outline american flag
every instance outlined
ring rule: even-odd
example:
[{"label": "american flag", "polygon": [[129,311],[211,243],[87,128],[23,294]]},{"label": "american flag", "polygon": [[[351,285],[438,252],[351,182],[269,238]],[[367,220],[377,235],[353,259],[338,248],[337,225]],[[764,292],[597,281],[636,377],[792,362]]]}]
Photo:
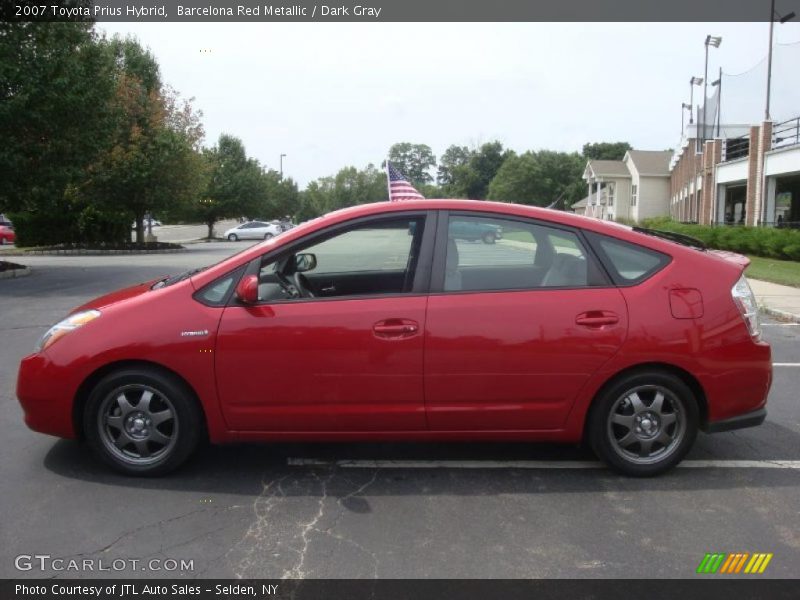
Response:
[{"label": "american flag", "polygon": [[424,199],[423,195],[409,183],[405,176],[387,161],[387,173],[389,189],[389,200],[392,202],[409,200]]}]

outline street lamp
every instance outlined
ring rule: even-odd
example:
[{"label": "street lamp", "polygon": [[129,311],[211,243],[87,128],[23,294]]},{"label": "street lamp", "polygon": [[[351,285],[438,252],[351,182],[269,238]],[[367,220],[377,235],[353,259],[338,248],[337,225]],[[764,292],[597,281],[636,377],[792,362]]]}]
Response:
[{"label": "street lamp", "polygon": [[283,174],[283,160],[287,155],[282,153],[281,155],[280,153],[280,176],[282,180]]},{"label": "street lamp", "polygon": [[694,86],[698,86],[703,84],[704,79],[696,77],[691,77],[690,82],[690,107],[691,105],[690,119],[689,123],[690,125],[694,123],[693,118],[693,106],[694,108],[693,99],[693,92]]},{"label": "street lamp", "polygon": [[704,87],[703,110],[703,134],[702,139],[704,142],[707,137],[707,91],[708,69],[708,65],[709,45],[718,48],[720,45],[723,37],[707,35],[705,42],[705,67],[704,80],[705,82]]},{"label": "street lamp", "polygon": [[783,24],[792,19],[796,16],[793,11],[783,16],[779,15],[775,9],[775,0],[771,0],[769,35],[768,66],[767,71],[767,84],[766,97],[765,120],[770,121],[770,106],[771,84],[772,57],[773,51],[773,35],[774,23],[777,17],[778,23]]},{"label": "street lamp", "polygon": [[685,127],[685,112],[688,110],[690,113],[690,119],[691,117],[691,104],[683,103],[682,102],[681,118],[682,122],[681,129],[681,137],[683,138]]}]

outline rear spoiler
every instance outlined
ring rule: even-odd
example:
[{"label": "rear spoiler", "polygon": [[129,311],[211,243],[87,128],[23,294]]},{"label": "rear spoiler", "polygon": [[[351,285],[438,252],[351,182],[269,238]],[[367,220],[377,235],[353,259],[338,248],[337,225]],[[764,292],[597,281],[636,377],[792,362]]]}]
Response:
[{"label": "rear spoiler", "polygon": [[750,265],[751,260],[747,256],[733,252],[721,250],[708,250],[709,254],[713,255],[735,264],[743,269]]},{"label": "rear spoiler", "polygon": [[633,231],[647,235],[664,239],[686,246],[692,247],[704,251],[708,249],[704,242],[694,237],[683,234],[672,232],[639,227],[632,227]]}]

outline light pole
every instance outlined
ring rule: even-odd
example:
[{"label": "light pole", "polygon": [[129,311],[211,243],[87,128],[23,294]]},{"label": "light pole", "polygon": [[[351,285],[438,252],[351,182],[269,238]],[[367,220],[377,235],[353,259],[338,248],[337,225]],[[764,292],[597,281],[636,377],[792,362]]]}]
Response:
[{"label": "light pole", "polygon": [[768,60],[767,75],[766,105],[765,112],[765,120],[768,121],[771,119],[770,114],[771,77],[773,48],[773,37],[774,23],[777,17],[780,24],[783,24],[795,17],[795,13],[793,11],[781,17],[775,10],[775,0],[771,0],[770,16]]},{"label": "light pole", "polygon": [[689,123],[690,125],[694,123],[693,118],[693,111],[694,107],[693,100],[693,94],[694,86],[698,86],[703,84],[704,80],[703,78],[696,77],[692,76],[690,80],[690,104],[691,108],[690,115],[690,119]]},{"label": "light pole", "polygon": [[685,112],[688,110],[690,113],[690,119],[691,117],[691,104],[682,103],[681,118],[682,122],[681,127],[681,136],[683,139],[685,128]]},{"label": "light pole", "polygon": [[[717,99],[717,118],[716,137],[719,138],[720,137],[721,115],[721,102],[722,80],[721,75],[722,77],[721,66],[719,72],[719,76],[717,80],[711,83],[712,87],[719,87]],[[713,123],[712,128],[713,130]]]},{"label": "light pole", "polygon": [[717,48],[720,46],[722,39],[720,36],[715,36],[707,35],[705,42],[705,67],[704,80],[703,117],[703,131],[702,140],[705,141],[707,137],[707,90],[708,68],[709,45]]},{"label": "light pole", "polygon": [[282,180],[283,174],[283,160],[287,155],[282,153],[281,155],[280,153],[280,177]]}]

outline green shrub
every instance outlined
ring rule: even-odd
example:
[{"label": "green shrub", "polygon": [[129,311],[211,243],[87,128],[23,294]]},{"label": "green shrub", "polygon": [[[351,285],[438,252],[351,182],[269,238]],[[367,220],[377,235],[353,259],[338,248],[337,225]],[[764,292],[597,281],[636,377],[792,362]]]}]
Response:
[{"label": "green shrub", "polygon": [[74,242],[78,240],[79,233],[74,215],[67,212],[42,213],[38,212],[23,212],[9,215],[14,225],[16,236],[16,245],[21,247],[57,244],[63,242]]},{"label": "green shrub", "polygon": [[667,217],[659,217],[651,219],[644,220],[642,226],[654,229],[679,233],[697,238],[709,247],[739,253],[778,259],[800,261],[800,230],[765,227],[727,226],[711,226],[684,224],[673,221]]},{"label": "green shrub", "polygon": [[73,211],[31,212],[23,212],[9,215],[14,225],[16,236],[16,244],[21,247],[46,246],[61,244],[97,243],[102,242],[122,243],[130,240],[130,221],[125,215],[104,213],[91,206],[87,206],[77,214]]}]

